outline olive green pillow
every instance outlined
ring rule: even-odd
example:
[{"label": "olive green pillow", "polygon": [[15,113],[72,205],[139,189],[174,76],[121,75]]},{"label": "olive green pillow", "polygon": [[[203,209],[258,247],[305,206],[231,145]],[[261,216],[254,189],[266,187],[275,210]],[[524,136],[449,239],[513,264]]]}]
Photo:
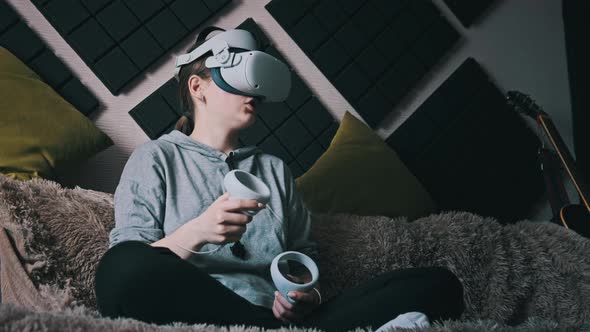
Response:
[{"label": "olive green pillow", "polygon": [[395,151],[390,148],[375,132],[347,111],[329,147],[309,170],[295,180],[298,188],[308,209],[313,212],[334,213],[344,212],[360,215],[407,216],[410,220],[435,212],[435,204],[428,193],[402,162]]},{"label": "olive green pillow", "polygon": [[113,141],[88,119],[60,96],[37,75],[4,47],[0,47],[0,172],[12,178],[23,180],[39,177],[54,179],[56,170],[88,158],[112,145]]}]

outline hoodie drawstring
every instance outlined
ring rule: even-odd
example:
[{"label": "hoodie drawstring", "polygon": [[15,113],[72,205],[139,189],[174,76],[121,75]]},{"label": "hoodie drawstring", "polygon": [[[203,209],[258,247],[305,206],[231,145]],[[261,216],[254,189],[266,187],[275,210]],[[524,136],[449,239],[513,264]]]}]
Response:
[{"label": "hoodie drawstring", "polygon": [[[234,256],[244,260],[246,255],[246,251],[244,245],[239,241],[238,241],[233,244],[230,248],[231,251]],[[233,161],[234,156],[234,152],[232,151],[230,152],[229,152],[228,156],[225,160],[231,170],[235,170],[234,159]]]},{"label": "hoodie drawstring", "polygon": [[234,153],[235,152],[231,151],[226,159],[226,163],[227,163],[231,171],[235,169],[234,160],[233,162]]}]

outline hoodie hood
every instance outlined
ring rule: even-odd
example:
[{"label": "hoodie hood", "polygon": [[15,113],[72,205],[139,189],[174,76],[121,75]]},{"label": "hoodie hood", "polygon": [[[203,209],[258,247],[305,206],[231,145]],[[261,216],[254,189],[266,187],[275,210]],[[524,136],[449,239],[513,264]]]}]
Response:
[{"label": "hoodie hood", "polygon": [[[210,146],[195,140],[177,130],[173,130],[168,134],[163,135],[157,139],[169,142],[176,145],[180,148],[196,151],[210,159],[225,161],[228,155]],[[244,146],[236,149],[232,151],[234,160],[240,160],[248,158],[248,157],[262,152],[262,150],[256,146]]]}]

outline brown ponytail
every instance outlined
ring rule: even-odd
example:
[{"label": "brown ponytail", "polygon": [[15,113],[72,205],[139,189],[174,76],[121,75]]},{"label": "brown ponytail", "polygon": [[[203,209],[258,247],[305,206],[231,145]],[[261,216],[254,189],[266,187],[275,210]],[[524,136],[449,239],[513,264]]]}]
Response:
[{"label": "brown ponytail", "polygon": [[[182,67],[179,73],[179,94],[180,106],[183,114],[177,122],[175,126],[175,129],[180,131],[186,135],[190,135],[194,129],[194,125],[196,109],[189,91],[188,84],[188,80],[193,74],[207,80],[211,79],[211,70],[205,66],[205,59],[212,54],[212,52],[208,52],[196,60]],[[189,53],[205,42],[208,34],[213,31],[222,29],[215,27],[209,27],[202,30],[198,36],[196,42],[188,49],[186,53]]]}]

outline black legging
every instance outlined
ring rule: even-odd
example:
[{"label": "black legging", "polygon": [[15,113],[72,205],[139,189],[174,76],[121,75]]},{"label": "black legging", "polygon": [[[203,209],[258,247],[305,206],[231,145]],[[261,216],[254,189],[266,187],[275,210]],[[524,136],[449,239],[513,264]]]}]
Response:
[{"label": "black legging", "polygon": [[[238,295],[202,270],[163,247],[154,247],[138,241],[128,241],[116,245],[107,251],[100,261],[96,273],[96,294],[99,311],[106,317],[126,317],[157,324],[165,324],[173,322],[183,322],[191,324],[204,323],[219,325],[239,324],[249,326],[258,326],[269,329],[290,326],[274,317],[271,309],[253,304]],[[402,313],[416,311],[426,314],[431,321],[443,319],[457,319],[464,309],[462,285],[455,275],[446,269],[435,267],[397,270],[382,274],[321,304],[297,326],[304,327],[314,327],[327,331],[344,331],[360,327],[370,327],[375,329]]]}]

